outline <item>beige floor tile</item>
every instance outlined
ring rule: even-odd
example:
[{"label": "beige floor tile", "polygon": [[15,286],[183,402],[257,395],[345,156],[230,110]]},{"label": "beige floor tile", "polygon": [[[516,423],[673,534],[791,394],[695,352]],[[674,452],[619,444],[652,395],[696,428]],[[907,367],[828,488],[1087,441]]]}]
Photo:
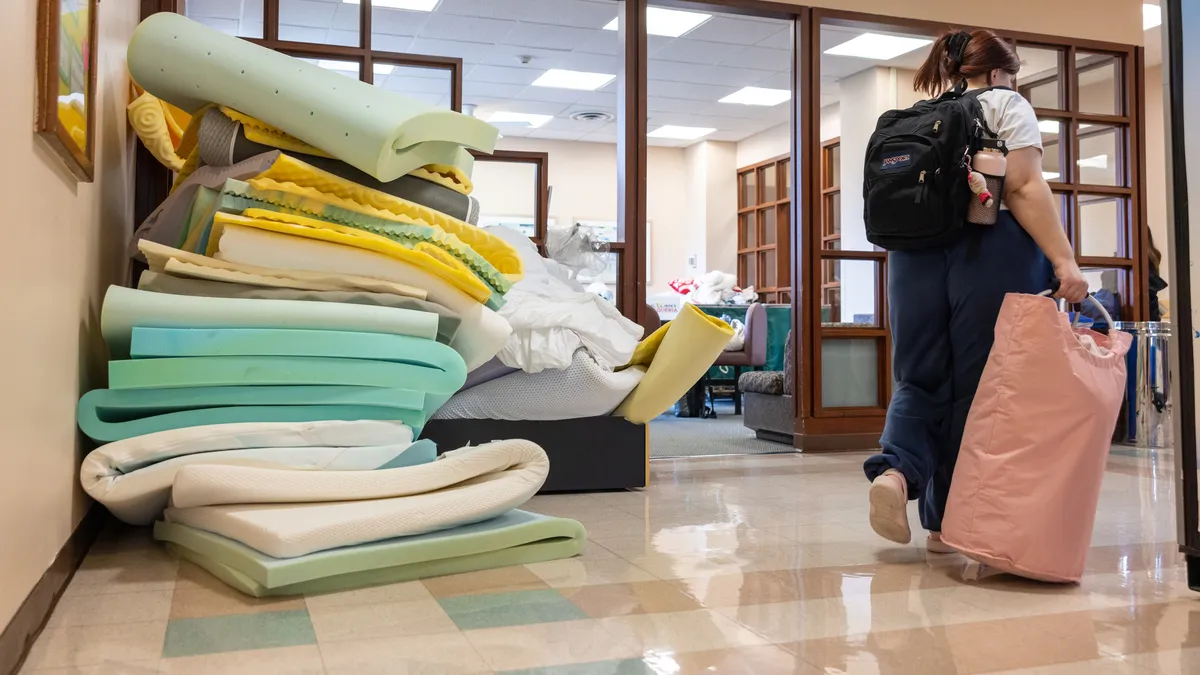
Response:
[{"label": "beige floor tile", "polygon": [[1200,648],[1200,604],[1194,597],[1172,603],[1129,605],[1116,609],[1094,612],[1089,615],[1089,630],[1102,656],[1116,656],[1173,650],[1187,650]]},{"label": "beige floor tile", "polygon": [[158,659],[136,662],[113,662],[87,666],[43,669],[35,670],[24,668],[20,671],[20,675],[157,675],[160,663]]},{"label": "beige floor tile", "polygon": [[263,675],[268,673],[272,675],[322,675],[325,671],[320,650],[314,645],[294,647],[230,652],[162,660],[160,673],[167,675]]},{"label": "beige floor tile", "polygon": [[648,653],[643,661],[656,673],[735,675],[822,675],[820,671],[800,658],[779,647],[766,645],[733,649],[692,652],[676,652]]},{"label": "beige floor tile", "polygon": [[47,624],[48,628],[64,626],[115,625],[137,622],[164,621],[169,618],[172,601],[172,591],[140,592],[116,594],[76,595],[62,597]]},{"label": "beige floor tile", "polygon": [[1200,672],[1200,649],[1190,648],[1191,649],[1174,650],[1136,655],[1127,657],[1126,661],[1135,665],[1146,671],[1148,675],[1193,675]]},{"label": "beige floor tile", "polygon": [[342,605],[309,607],[309,614],[319,644],[349,640],[408,636],[456,631],[456,626],[435,600],[354,605]]},{"label": "beige floor tile", "polygon": [[118,625],[67,626],[46,629],[36,642],[26,661],[26,668],[32,670],[36,669],[99,666],[115,663],[137,663],[159,659],[162,652],[167,623],[165,618],[161,621],[122,624]]},{"label": "beige floor tile", "polygon": [[304,598],[257,598],[246,595],[234,589],[193,564],[185,562],[180,565],[179,576],[171,602],[170,619],[203,617],[305,609]]},{"label": "beige floor tile", "polygon": [[673,650],[681,652],[752,646],[766,644],[764,637],[713,610],[696,610],[692,611],[615,617],[602,620],[601,624],[604,629],[621,640],[637,644],[645,651]]},{"label": "beige floor tile", "polygon": [[1164,675],[1163,671],[1148,669],[1140,664],[1132,661],[1117,659],[1097,659],[1088,661],[1014,670],[993,672],[988,675]]},{"label": "beige floor tile", "polygon": [[64,595],[68,596],[109,594],[139,592],[169,591],[174,588],[179,562],[162,548],[139,548],[103,555],[89,554],[74,575]]},{"label": "beige floor tile", "polygon": [[446,598],[467,595],[499,593],[533,590],[546,590],[547,584],[534,573],[522,566],[509,567],[427,579],[422,582],[434,598]]},{"label": "beige floor tile", "polygon": [[515,670],[569,664],[633,658],[641,655],[643,650],[640,645],[613,635],[601,627],[601,621],[585,620],[468,631],[464,634],[490,668],[496,671]]},{"label": "beige floor tile", "polygon": [[602,618],[637,614],[678,612],[702,609],[700,603],[675,586],[664,581],[648,581],[635,583],[609,584],[560,589],[560,593],[581,609],[591,618]]},{"label": "beige floor tile", "polygon": [[566,588],[582,586],[653,581],[657,579],[653,575],[629,562],[618,558],[600,560],[570,559],[531,564],[526,566],[530,571],[551,588]]},{"label": "beige floor tile", "polygon": [[304,601],[310,609],[374,604],[411,602],[434,599],[432,595],[421,581],[410,582],[371,587],[361,589],[339,592],[306,596]]},{"label": "beige floor tile", "polygon": [[327,673],[334,675],[489,675],[492,671],[462,634],[455,632],[408,637],[361,640],[322,644],[321,649]]}]

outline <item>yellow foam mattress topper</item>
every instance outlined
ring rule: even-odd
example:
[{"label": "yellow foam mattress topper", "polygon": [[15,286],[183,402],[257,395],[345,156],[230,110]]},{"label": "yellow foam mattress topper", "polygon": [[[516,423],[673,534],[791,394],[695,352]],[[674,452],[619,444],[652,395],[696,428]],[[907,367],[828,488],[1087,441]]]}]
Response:
[{"label": "yellow foam mattress topper", "polygon": [[623,367],[645,367],[646,374],[638,385],[614,412],[636,424],[645,424],[669,409],[697,382],[720,355],[733,336],[733,327],[717,318],[707,315],[690,303],[685,303],[678,316],[639,343],[629,364]]},{"label": "yellow foam mattress topper", "polygon": [[207,253],[212,257],[219,249],[219,243],[224,230],[227,226],[241,226],[354,247],[375,252],[414,266],[439,278],[481,303],[488,302],[493,292],[461,262],[449,256],[438,258],[415,247],[411,249],[390,239],[370,232],[302,216],[258,209],[247,209],[242,216],[218,212],[214,217]]},{"label": "yellow foam mattress topper", "polygon": [[186,160],[176,152],[184,132],[178,125],[175,119],[169,115],[163,102],[148,93],[141,93],[127,107],[127,115],[131,126],[142,143],[155,159],[171,170],[178,172],[182,170]]},{"label": "yellow foam mattress topper", "polygon": [[[258,181],[268,180],[278,184],[291,184],[336,197],[347,202],[375,209],[366,215],[384,217],[389,213],[394,218],[409,218],[398,222],[413,222],[435,227],[455,236],[478,253],[501,273],[515,281],[523,276],[522,262],[515,249],[502,239],[479,228],[430,208],[383,192],[371,189],[321,170],[293,157],[283,155],[266,171],[247,182],[259,189],[276,189]],[[345,204],[336,204],[343,208],[351,208]]]},{"label": "yellow foam mattress topper", "polygon": [[407,285],[380,279],[353,275],[268,268],[231,262],[181,250],[146,240],[139,240],[138,247],[145,257],[151,271],[218,281],[232,281],[260,286],[294,288],[302,290],[351,291],[370,291],[426,300],[428,295],[426,290]]}]

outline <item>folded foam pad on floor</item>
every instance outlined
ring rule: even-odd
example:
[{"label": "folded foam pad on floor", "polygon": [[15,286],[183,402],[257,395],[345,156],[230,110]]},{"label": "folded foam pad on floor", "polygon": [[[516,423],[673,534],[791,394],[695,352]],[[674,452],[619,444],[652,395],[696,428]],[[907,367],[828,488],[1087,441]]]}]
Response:
[{"label": "folded foam pad on floor", "polygon": [[361,472],[307,472],[238,467],[202,466],[183,467],[176,476],[166,520],[226,536],[273,557],[292,558],[324,550],[431,532],[494,518],[525,503],[542,487],[550,468],[545,452],[537,445],[525,440],[506,440],[448,452],[434,463],[406,468]]},{"label": "folded foam pad on floor", "polygon": [[333,243],[374,252],[415,267],[442,280],[480,302],[492,302],[497,306],[502,303],[499,297],[493,298],[494,291],[460,261],[436,247],[418,244],[410,248],[381,235],[312,218],[257,209],[247,209],[244,216],[219,212],[214,215],[212,233],[209,237],[207,255],[211,256],[219,251],[218,243],[225,227],[234,226],[252,228],[292,236]]},{"label": "folded foam pad on floor", "polygon": [[426,300],[428,294],[424,289],[385,280],[344,273],[327,273],[251,266],[195,254],[142,239],[138,246],[152,271],[213,281],[238,283],[271,288],[288,288],[300,290],[345,291],[364,291],[389,294]]},{"label": "folded foam pad on floor", "polygon": [[[466,370],[462,358],[448,346],[432,340],[392,334],[278,329],[222,329],[148,328],[134,326],[130,352],[132,358],[173,358],[214,356],[247,357],[261,356],[334,358],[401,363],[441,371],[447,383],[465,382]],[[417,386],[404,388],[424,390]]]},{"label": "folded foam pad on floor", "polygon": [[326,420],[395,420],[418,430],[425,425],[426,394],[419,391],[371,387],[314,386],[229,386],[225,387],[181,387],[145,389],[99,389],[88,392],[80,399],[77,409],[78,425],[85,435],[99,442],[107,443],[154,433],[191,427],[240,423],[305,423]]},{"label": "folded foam pad on floor", "polygon": [[211,298],[169,295],[114,286],[110,286],[106,294],[101,314],[101,331],[113,356],[119,358],[128,355],[132,327],[231,328],[283,328],[387,333],[432,339],[437,337],[438,319],[436,314],[396,308],[299,301]]},{"label": "folded foam pad on floor", "polygon": [[[308,164],[348,180],[430,208],[471,224],[477,224],[479,213],[479,202],[469,195],[469,185],[425,170],[419,170],[388,182],[382,182],[340,160],[297,150],[288,151]],[[218,110],[209,110],[201,121],[199,140],[200,156],[205,165],[229,166],[266,153],[279,151],[275,147],[250,140],[243,125]]]},{"label": "folded foam pad on floor", "polygon": [[81,482],[85,491],[122,521],[135,525],[148,525],[161,516],[170,498],[171,488],[178,470],[184,466],[203,464],[252,466],[305,471],[361,471],[392,467],[413,466],[434,461],[436,457],[436,447],[410,441],[379,446],[359,447],[311,446],[247,448],[210,451],[181,455],[146,465],[127,468],[103,447],[90,453],[81,467]]},{"label": "folded foam pad on floor", "polygon": [[502,239],[486,231],[443,213],[386,193],[363,186],[312,166],[284,153],[265,172],[247,182],[256,187],[269,189],[291,184],[299,189],[291,191],[302,196],[322,197],[335,197],[346,203],[377,210],[392,217],[406,217],[416,222],[436,227],[457,238],[480,255],[502,273],[509,275],[516,281],[522,273],[522,263],[514,248]]},{"label": "folded foam pad on floor", "polygon": [[380,87],[376,87],[225,34],[177,14],[164,12],[150,16],[133,32],[126,57],[133,80],[154,95],[192,114],[211,102],[228,106],[273,126],[352,165],[382,181],[390,181],[425,165],[445,164],[469,170],[471,159],[464,147],[491,153],[498,135],[496,128],[472,117],[434,107]]},{"label": "folded foam pad on floor", "polygon": [[438,419],[484,419],[544,421],[600,416],[612,413],[643,379],[644,371],[638,367],[615,373],[598,365],[584,348],[574,352],[571,366],[563,370],[545,370],[538,373],[515,372],[458,392],[432,416]]},{"label": "folded foam pad on floor", "polygon": [[622,403],[615,413],[636,424],[645,424],[669,409],[698,381],[719,356],[733,335],[733,329],[725,322],[702,312],[690,303],[685,303],[678,316],[640,343],[627,367],[646,367],[646,373],[641,382]]},{"label": "folded foam pad on floor", "polygon": [[391,294],[362,291],[331,291],[265,287],[252,285],[177,276],[146,270],[139,277],[138,290],[191,296],[254,299],[295,300],[401,308],[438,314],[438,342],[449,344],[453,341],[461,321],[458,315],[447,308],[428,301]]},{"label": "folded foam pad on floor", "polygon": [[428,293],[427,300],[444,306],[459,314],[461,321],[460,327],[451,346],[463,356],[469,371],[487,362],[502,349],[512,331],[508,322],[497,313],[440,279],[421,270],[372,251],[231,225],[222,234],[219,253],[222,259],[232,262],[266,268],[291,269],[330,274],[353,273],[424,288]]},{"label": "folded foam pad on floor", "polygon": [[458,237],[438,227],[420,222],[408,216],[398,215],[310,189],[268,180],[256,181],[262,189],[246,182],[230,179],[218,188],[201,187],[196,191],[185,229],[178,245],[188,251],[211,254],[213,221],[217,213],[252,215],[244,212],[251,208],[278,214],[307,217],[384,237],[413,251],[423,252],[456,267],[460,264],[497,292],[504,293],[510,289],[513,280],[523,273],[510,265],[504,273]]},{"label": "folded foam pad on floor", "polygon": [[239,591],[256,597],[323,593],[573,557],[581,552],[587,536],[582,525],[576,521],[514,510],[489,520],[431,533],[318,552],[301,557],[286,559],[273,558],[229,538],[171,522],[156,522],[153,536]]}]

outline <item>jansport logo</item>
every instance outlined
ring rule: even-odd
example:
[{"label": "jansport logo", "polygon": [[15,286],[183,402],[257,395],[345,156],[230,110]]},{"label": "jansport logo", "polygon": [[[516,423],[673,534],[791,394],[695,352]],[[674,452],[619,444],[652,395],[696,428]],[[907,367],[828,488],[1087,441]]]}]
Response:
[{"label": "jansport logo", "polygon": [[883,160],[881,169],[885,171],[898,169],[910,166],[912,162],[911,154],[904,154],[884,158]]}]

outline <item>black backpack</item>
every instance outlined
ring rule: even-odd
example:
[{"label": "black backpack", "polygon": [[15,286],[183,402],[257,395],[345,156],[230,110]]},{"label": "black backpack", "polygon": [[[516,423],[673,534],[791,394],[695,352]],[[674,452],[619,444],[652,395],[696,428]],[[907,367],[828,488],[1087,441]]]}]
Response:
[{"label": "black backpack", "polygon": [[967,179],[968,163],[984,139],[997,138],[986,123],[978,96],[997,87],[963,92],[961,88],[950,91],[935,99],[919,102],[909,109],[888,111],[881,116],[867,146],[863,188],[866,234],[869,242],[886,250],[912,250],[942,245],[954,239],[967,224],[967,211],[972,195]]}]

